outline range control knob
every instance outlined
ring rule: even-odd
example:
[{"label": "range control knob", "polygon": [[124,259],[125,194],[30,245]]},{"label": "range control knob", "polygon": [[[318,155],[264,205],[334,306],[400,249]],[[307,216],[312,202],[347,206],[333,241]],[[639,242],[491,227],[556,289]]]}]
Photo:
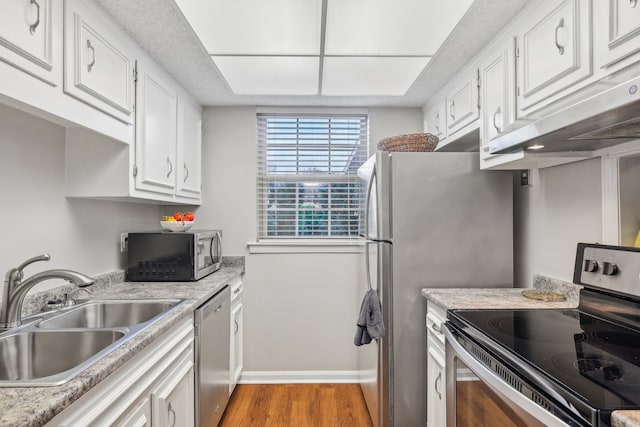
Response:
[{"label": "range control knob", "polygon": [[584,264],[584,271],[587,272],[597,272],[599,267],[597,262],[598,261],[585,259]]},{"label": "range control knob", "polygon": [[602,273],[608,276],[612,276],[616,275],[619,271],[618,265],[614,263],[604,262],[603,265],[603,269]]}]

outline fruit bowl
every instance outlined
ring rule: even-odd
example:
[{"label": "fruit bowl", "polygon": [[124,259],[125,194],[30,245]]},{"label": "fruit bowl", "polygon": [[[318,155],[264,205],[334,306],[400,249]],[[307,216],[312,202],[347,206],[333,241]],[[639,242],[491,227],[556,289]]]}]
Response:
[{"label": "fruit bowl", "polygon": [[176,232],[180,232],[189,230],[193,226],[193,221],[160,221],[160,224],[163,230],[171,231]]}]

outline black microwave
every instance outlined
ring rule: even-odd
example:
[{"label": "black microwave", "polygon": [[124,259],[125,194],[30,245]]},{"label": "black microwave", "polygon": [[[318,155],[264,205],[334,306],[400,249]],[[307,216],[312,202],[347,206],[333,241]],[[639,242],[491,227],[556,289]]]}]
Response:
[{"label": "black microwave", "polygon": [[168,231],[140,232],[134,232],[128,233],[127,246],[127,257],[126,280],[155,282],[170,281],[193,281],[198,280],[219,269],[221,265],[222,251],[222,230],[208,230],[204,231],[174,232]]}]

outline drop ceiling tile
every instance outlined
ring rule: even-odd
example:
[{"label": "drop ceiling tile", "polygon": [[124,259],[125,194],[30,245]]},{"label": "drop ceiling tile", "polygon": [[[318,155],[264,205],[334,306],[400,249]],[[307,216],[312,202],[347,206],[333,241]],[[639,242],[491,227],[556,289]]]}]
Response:
[{"label": "drop ceiling tile", "polygon": [[320,51],[320,43],[322,4],[321,0],[176,0],[176,2],[207,50],[212,55],[238,54],[251,55],[318,55]]},{"label": "drop ceiling tile", "polygon": [[326,30],[325,55],[362,55],[433,56],[474,0],[458,0],[452,1],[428,0],[328,0]]},{"label": "drop ceiling tile", "polygon": [[276,57],[272,56],[254,57],[212,56],[213,60],[234,93],[240,95],[316,95],[318,88],[318,79],[319,61],[318,57]]},{"label": "drop ceiling tile", "polygon": [[337,96],[362,95],[360,96],[380,95],[403,96],[425,67],[430,58],[422,57],[359,57],[355,58],[345,57],[324,57],[322,95]]}]

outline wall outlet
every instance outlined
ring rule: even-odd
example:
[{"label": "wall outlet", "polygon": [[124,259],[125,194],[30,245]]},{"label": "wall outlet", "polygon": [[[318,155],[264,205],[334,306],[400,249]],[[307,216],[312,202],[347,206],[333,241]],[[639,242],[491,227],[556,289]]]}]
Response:
[{"label": "wall outlet", "polygon": [[529,170],[520,170],[519,173],[520,181],[520,185],[523,186],[530,186],[531,184],[531,175],[530,177],[531,171]]},{"label": "wall outlet", "polygon": [[120,252],[122,253],[127,251],[128,233],[121,233],[120,240]]}]

